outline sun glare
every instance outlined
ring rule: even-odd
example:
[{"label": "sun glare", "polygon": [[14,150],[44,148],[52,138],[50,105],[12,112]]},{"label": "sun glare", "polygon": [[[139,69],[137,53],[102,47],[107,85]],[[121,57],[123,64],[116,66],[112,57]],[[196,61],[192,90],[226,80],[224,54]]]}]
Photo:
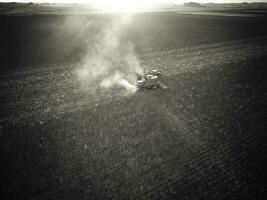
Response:
[{"label": "sun glare", "polygon": [[123,12],[128,13],[141,11],[139,10],[145,7],[145,4],[140,1],[128,0],[112,0],[114,1],[106,0],[100,0],[100,2],[98,3],[101,10],[108,12]]}]

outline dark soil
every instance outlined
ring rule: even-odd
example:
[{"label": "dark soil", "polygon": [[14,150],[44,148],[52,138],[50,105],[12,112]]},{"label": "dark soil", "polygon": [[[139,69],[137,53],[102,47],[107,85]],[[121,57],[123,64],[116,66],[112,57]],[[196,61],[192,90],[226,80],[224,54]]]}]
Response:
[{"label": "dark soil", "polygon": [[[88,51],[95,43],[98,34],[103,27],[118,19],[120,15],[61,15],[57,16],[49,15],[39,15],[35,16],[0,16],[0,42],[1,46],[0,49],[1,71],[21,68],[22,70],[26,66],[34,66],[47,65],[56,63],[60,65],[70,63],[76,63],[80,61]],[[121,34],[125,41],[132,41],[138,54],[142,55],[146,52],[151,52],[196,46],[203,44],[209,44],[222,42],[244,38],[259,36],[265,36],[267,32],[264,28],[267,22],[267,17],[259,17],[243,18],[238,17],[202,16],[186,15],[171,13],[160,13],[156,14],[144,14],[134,15],[131,23],[121,30]]]},{"label": "dark soil", "polygon": [[[141,63],[145,66],[162,70],[164,77],[164,83],[168,85],[168,90],[154,90],[140,91],[130,96],[105,95],[97,97],[87,96],[79,87],[71,71],[83,50],[79,40],[74,44],[66,43],[77,30],[71,30],[62,37],[55,34],[55,27],[64,21],[65,16],[0,17],[1,68],[2,72],[0,81],[1,97],[0,127],[1,177],[0,181],[1,199],[204,199],[265,199],[266,140],[267,64],[267,36],[263,26],[267,21],[263,18],[238,18],[186,16],[173,14],[155,14],[137,16],[127,36],[136,44]],[[110,20],[103,16],[101,20]]]}]

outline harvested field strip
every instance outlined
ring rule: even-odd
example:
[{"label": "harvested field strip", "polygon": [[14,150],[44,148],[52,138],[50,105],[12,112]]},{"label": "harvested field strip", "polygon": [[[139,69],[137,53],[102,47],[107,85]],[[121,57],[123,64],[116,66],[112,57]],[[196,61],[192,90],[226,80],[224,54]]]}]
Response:
[{"label": "harvested field strip", "polygon": [[[14,82],[10,76],[8,82],[7,78],[0,82],[5,85],[2,85],[1,99],[5,99],[1,106],[10,109],[11,114],[12,108],[16,108],[16,110],[13,117],[9,117],[16,121],[20,121],[24,119],[14,119],[14,116],[24,116],[27,118],[33,115],[35,113],[28,114],[26,102],[30,105],[33,110],[41,109],[46,107],[46,104],[56,103],[58,96],[63,95],[66,102],[59,110],[54,113],[61,113],[60,109],[65,111],[63,112],[71,112],[77,110],[77,105],[82,106],[98,101],[98,100],[80,98],[83,94],[75,77],[64,71],[64,68],[60,68],[52,77],[44,69],[40,71],[46,74],[38,74],[37,79],[34,73],[31,74],[31,78],[27,76],[24,78],[19,76],[18,80]],[[170,76],[178,73],[191,72],[197,71],[207,67],[231,63],[238,63],[242,60],[249,60],[255,56],[255,50],[258,49],[257,57],[267,55],[266,43],[258,39],[247,40],[248,43],[238,42],[232,42],[228,46],[216,45],[220,48],[211,52],[203,50],[200,55],[195,56],[194,54],[172,55],[161,58],[161,62],[156,62],[157,58],[153,59],[151,58],[146,61],[150,68],[158,67],[168,75]],[[75,97],[75,101],[68,101],[68,96]],[[71,94],[65,92],[72,88]],[[39,113],[43,113],[43,109],[35,112]],[[62,88],[69,88],[62,93]],[[48,91],[50,96],[48,101],[47,95]],[[0,121],[4,121],[8,119],[0,119]],[[19,110],[26,110],[23,113]],[[33,71],[38,73],[38,69]],[[198,50],[190,50],[196,52]],[[41,96],[44,92],[45,96]],[[252,44],[255,47],[251,47]]]}]

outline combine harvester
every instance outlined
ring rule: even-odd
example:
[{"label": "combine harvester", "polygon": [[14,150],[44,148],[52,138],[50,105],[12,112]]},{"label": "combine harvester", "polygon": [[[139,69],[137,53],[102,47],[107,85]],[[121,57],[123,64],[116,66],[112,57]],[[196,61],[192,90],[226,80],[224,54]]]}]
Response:
[{"label": "combine harvester", "polygon": [[155,88],[167,89],[168,87],[164,84],[161,82],[162,78],[162,75],[160,71],[158,70],[152,70],[144,73],[143,75],[137,74],[137,87],[140,89],[157,89]]}]

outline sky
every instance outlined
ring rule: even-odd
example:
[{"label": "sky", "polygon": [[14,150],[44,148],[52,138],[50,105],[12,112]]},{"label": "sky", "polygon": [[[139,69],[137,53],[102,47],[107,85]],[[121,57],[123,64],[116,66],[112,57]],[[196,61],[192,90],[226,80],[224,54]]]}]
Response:
[{"label": "sky", "polygon": [[182,3],[192,1],[202,3],[206,3],[210,2],[217,3],[229,3],[248,2],[266,2],[267,4],[267,0],[10,0],[12,1],[6,0],[0,0],[0,2],[37,2],[46,3],[44,2],[53,3],[84,3],[101,4],[105,4],[109,5],[113,3],[118,4],[122,2],[129,4],[139,4],[137,5],[145,4],[149,4],[168,3]]}]

